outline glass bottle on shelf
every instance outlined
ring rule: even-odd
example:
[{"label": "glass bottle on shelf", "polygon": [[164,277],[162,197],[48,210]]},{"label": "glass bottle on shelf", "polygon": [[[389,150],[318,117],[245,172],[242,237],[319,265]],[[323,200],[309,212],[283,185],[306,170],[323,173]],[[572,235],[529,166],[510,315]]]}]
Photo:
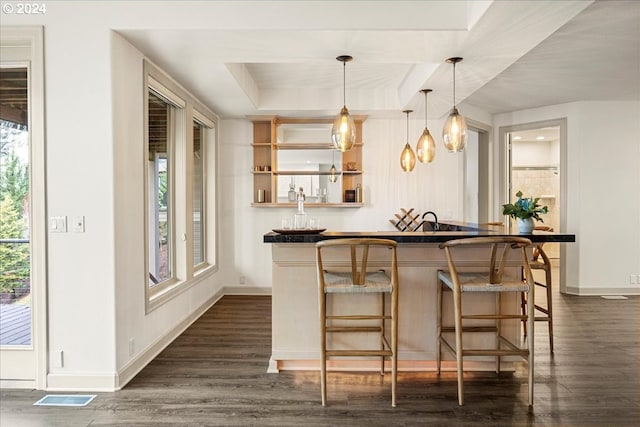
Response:
[{"label": "glass bottle on shelf", "polygon": [[360,184],[358,183],[356,186],[355,198],[355,202],[358,203],[362,203],[362,188]]},{"label": "glass bottle on shelf", "polygon": [[301,186],[297,195],[297,199],[298,209],[294,216],[294,229],[307,229],[307,215],[304,211],[304,203],[305,197],[304,192]]},{"label": "glass bottle on shelf", "polygon": [[289,185],[288,198],[288,202],[296,202],[297,198],[297,194],[295,190],[295,186],[294,182],[291,182]]}]

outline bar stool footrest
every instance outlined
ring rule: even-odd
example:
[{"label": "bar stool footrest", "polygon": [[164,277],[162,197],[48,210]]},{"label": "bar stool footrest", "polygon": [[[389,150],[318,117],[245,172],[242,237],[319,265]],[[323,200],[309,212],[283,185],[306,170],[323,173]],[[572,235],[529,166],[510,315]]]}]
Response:
[{"label": "bar stool footrest", "polygon": [[329,357],[334,356],[359,356],[363,357],[374,356],[381,357],[379,356],[390,357],[394,354],[389,350],[367,350],[350,349],[346,350],[327,350],[325,355]]},{"label": "bar stool footrest", "polygon": [[367,326],[332,326],[330,327],[326,327],[326,332],[338,333],[345,332],[381,332],[381,327]]}]

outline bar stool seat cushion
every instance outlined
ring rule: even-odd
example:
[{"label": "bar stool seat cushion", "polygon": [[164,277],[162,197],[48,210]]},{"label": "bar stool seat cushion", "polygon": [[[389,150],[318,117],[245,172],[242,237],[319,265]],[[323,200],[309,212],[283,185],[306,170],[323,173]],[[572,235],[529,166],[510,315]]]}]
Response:
[{"label": "bar stool seat cushion", "polygon": [[393,288],[390,277],[386,275],[384,271],[367,272],[365,276],[364,284],[360,285],[354,284],[355,281],[351,272],[335,272],[325,271],[325,293],[390,293]]},{"label": "bar stool seat cushion", "polygon": [[[488,274],[476,273],[458,273],[462,292],[529,292],[529,284],[517,278],[504,277],[502,283],[496,284],[489,283],[488,278]],[[448,288],[453,289],[454,285],[450,272],[438,271],[438,277]]]}]

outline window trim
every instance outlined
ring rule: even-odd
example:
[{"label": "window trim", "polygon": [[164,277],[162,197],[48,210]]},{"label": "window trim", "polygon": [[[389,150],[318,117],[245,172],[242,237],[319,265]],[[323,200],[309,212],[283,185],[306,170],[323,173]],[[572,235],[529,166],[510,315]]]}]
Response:
[{"label": "window trim", "polygon": [[[217,271],[217,240],[219,236],[217,222],[217,191],[216,187],[217,163],[217,116],[169,76],[145,58],[143,66],[144,82],[144,145],[143,149],[144,165],[144,244],[145,256],[144,277],[146,314],[162,305]],[[149,285],[149,216],[148,125],[148,98],[150,90],[176,107],[172,121],[174,127],[171,157],[173,172],[171,178],[173,187],[170,193],[172,200],[173,226],[171,232],[174,244],[173,251],[174,278],[153,286]],[[203,179],[204,227],[204,262],[196,266],[193,265],[193,162],[193,121],[203,124],[205,132],[203,145],[204,163]]]},{"label": "window trim", "polygon": [[[192,125],[198,123],[200,132],[200,148],[202,167],[202,173],[200,178],[202,189],[200,212],[200,245],[202,252],[202,260],[197,264],[193,262],[195,255],[195,233],[192,228],[193,241],[191,245],[191,249],[194,253],[192,255],[192,268],[195,273],[207,267],[207,227],[207,210],[208,212],[207,199],[206,163],[208,152],[207,145],[210,128],[197,119],[197,111],[194,110]],[[193,227],[194,204],[195,196],[192,189],[191,211],[192,227]],[[194,157],[192,152],[191,159]],[[193,185],[193,179],[190,184]],[[193,150],[193,144],[191,146]]]}]

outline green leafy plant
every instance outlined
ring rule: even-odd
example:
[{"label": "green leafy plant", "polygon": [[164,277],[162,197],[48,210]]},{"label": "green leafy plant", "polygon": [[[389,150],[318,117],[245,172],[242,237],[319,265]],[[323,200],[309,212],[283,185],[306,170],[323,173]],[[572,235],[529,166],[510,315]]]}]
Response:
[{"label": "green leafy plant", "polygon": [[[10,292],[15,288],[20,286],[29,280],[30,269],[29,252],[29,245],[21,243],[2,243],[0,247],[0,292]],[[0,238],[5,239],[23,239],[26,228],[25,221],[21,219],[21,214],[15,208],[15,204],[11,199],[10,195],[6,194],[0,202]]]},{"label": "green leafy plant", "polygon": [[543,223],[544,221],[538,214],[545,214],[549,211],[547,206],[541,206],[538,204],[539,198],[522,198],[522,192],[518,191],[515,196],[519,198],[515,203],[503,204],[503,215],[507,215],[513,218],[518,218],[523,219],[532,218]]}]

